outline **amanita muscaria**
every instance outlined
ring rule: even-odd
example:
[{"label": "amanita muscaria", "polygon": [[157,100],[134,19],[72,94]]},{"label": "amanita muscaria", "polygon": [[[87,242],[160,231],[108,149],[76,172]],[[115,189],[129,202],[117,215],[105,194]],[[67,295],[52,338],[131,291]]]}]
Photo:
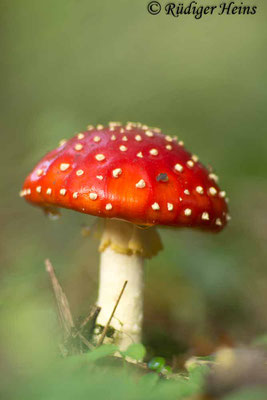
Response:
[{"label": "amanita muscaria", "polygon": [[198,161],[198,157],[185,150],[183,142],[169,136],[163,135],[158,128],[150,128],[138,123],[127,123],[124,127],[119,123],[111,123],[107,126],[88,126],[86,131],[77,134],[68,141],[62,141],[58,147],[46,155],[36,166],[26,179],[21,194],[30,203],[48,210],[54,207],[62,207],[104,218],[104,227],[99,247],[100,255],[100,271],[99,294],[97,303],[101,308],[97,323],[105,327],[124,282],[128,283],[111,323],[115,331],[113,340],[123,349],[133,342],[141,342],[143,311],[143,259],[155,256],[162,247],[160,238],[156,230],[157,225],[198,228],[213,232],[220,232],[227,223],[228,218],[225,192],[220,190],[217,183],[218,178]]}]

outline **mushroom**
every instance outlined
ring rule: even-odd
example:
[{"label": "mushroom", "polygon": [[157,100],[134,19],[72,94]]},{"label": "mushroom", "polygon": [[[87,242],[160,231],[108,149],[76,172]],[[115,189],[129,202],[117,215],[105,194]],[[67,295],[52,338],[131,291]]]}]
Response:
[{"label": "mushroom", "polygon": [[67,141],[61,141],[59,147],[47,154],[36,166],[26,179],[21,194],[30,203],[50,211],[55,207],[62,207],[103,218],[104,225],[99,247],[100,257],[100,268],[99,291],[97,303],[101,308],[97,323],[102,326],[106,326],[124,282],[129,281],[110,324],[114,329],[112,341],[124,349],[131,343],[141,342],[143,311],[143,267],[145,259],[155,256],[162,248],[160,237],[156,230],[157,225],[198,228],[213,232],[220,232],[227,223],[228,218],[225,192],[218,187],[216,175],[208,170],[198,161],[198,157],[185,150],[183,142],[169,136],[164,136],[158,128],[149,128],[138,123],[129,123],[124,126],[118,123],[111,123],[106,127],[99,125],[95,128],[91,126]]}]

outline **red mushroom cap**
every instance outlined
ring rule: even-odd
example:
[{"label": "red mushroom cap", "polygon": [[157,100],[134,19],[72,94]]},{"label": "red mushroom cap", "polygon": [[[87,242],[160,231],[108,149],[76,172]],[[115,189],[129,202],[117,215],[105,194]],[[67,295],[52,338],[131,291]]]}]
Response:
[{"label": "red mushroom cap", "polygon": [[99,124],[96,128],[89,126],[86,131],[78,134],[70,140],[61,142],[59,147],[47,154],[37,165],[26,179],[21,194],[32,204],[45,208],[53,206],[68,208],[81,212],[107,218],[118,218],[142,225],[161,225],[198,227],[218,232],[224,227],[228,219],[225,192],[218,187],[216,174],[211,173],[199,162],[197,157],[189,153],[177,139],[161,134],[159,128],[150,129],[145,125],[129,123],[125,126],[111,122],[107,128]]}]

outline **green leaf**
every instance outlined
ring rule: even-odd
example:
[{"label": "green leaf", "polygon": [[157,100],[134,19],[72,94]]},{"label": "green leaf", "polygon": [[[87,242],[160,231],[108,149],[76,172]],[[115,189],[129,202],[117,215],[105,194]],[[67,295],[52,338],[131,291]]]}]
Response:
[{"label": "green leaf", "polygon": [[166,360],[162,357],[153,357],[148,363],[148,368],[154,371],[161,372],[162,369],[165,365]]},{"label": "green leaf", "polygon": [[118,351],[118,347],[116,345],[110,344],[105,344],[93,350],[85,355],[85,359],[88,361],[93,362],[97,360],[113,354],[117,351]]},{"label": "green leaf", "polygon": [[151,391],[155,386],[159,380],[159,375],[152,372],[142,376],[139,381],[140,386],[143,386],[144,389],[149,390]]},{"label": "green leaf", "polygon": [[126,351],[122,352],[122,355],[125,356],[129,357],[137,361],[142,361],[146,353],[146,349],[145,349],[144,345],[136,343],[135,344],[131,344],[127,349]]},{"label": "green leaf", "polygon": [[204,383],[205,376],[208,374],[209,370],[209,368],[205,365],[199,365],[189,370],[189,381],[191,385],[195,385],[198,388],[202,387],[202,386]]},{"label": "green leaf", "polygon": [[167,365],[163,366],[163,367],[160,372],[165,375],[171,374],[172,372],[172,368],[170,366]]}]

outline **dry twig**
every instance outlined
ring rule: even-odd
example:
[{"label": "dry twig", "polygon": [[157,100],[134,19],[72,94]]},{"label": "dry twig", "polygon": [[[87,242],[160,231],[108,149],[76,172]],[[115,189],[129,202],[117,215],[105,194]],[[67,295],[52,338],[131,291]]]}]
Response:
[{"label": "dry twig", "polygon": [[101,309],[101,307],[94,305],[91,308],[91,309],[88,316],[84,319],[79,328],[80,330],[84,328],[90,321],[95,321]]},{"label": "dry twig", "polygon": [[50,260],[46,259],[45,262],[46,270],[49,274],[52,285],[57,307],[58,312],[58,316],[63,333],[63,338],[65,339],[70,336],[72,332],[75,327],[72,316],[68,300],[55,274],[55,272]]},{"label": "dry twig", "polygon": [[[46,270],[48,273],[51,281],[56,303],[59,322],[62,329],[63,343],[68,343],[69,339],[74,339],[78,337],[85,346],[90,349],[93,349],[94,347],[84,336],[80,331],[91,321],[95,321],[100,311],[100,307],[96,306],[92,306],[89,314],[83,321],[78,330],[76,327],[72,315],[67,297],[64,292],[56,276],[55,271],[50,261],[51,260],[46,259],[45,262]],[[66,355],[66,351],[63,350],[65,346],[61,344],[60,348],[63,355]],[[75,345],[74,344],[70,352],[75,351]]]}]

